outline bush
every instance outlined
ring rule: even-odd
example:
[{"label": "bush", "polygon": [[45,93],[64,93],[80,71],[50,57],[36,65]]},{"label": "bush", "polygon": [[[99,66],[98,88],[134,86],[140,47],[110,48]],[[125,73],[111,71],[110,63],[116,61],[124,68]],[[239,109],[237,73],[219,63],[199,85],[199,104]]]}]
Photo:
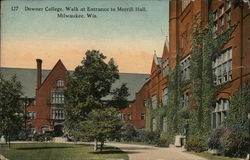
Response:
[{"label": "bush", "polygon": [[160,133],[157,131],[145,131],[144,134],[146,142],[150,142],[148,143],[158,145],[160,141]]},{"label": "bush", "polygon": [[161,137],[159,141],[159,142],[158,146],[161,147],[168,147],[169,146],[169,142],[167,138],[163,137]]},{"label": "bush", "polygon": [[189,139],[186,144],[186,147],[187,151],[202,152],[207,150],[206,143],[206,142],[203,138],[199,137],[195,137],[190,139]]},{"label": "bush", "polygon": [[239,126],[234,126],[230,128],[220,127],[213,132],[209,139],[208,146],[209,144],[209,148],[214,149],[218,149],[218,150],[220,154],[224,154],[225,156],[234,157],[244,157],[247,155],[249,143],[249,137],[248,130],[246,127],[237,125]]},{"label": "bush", "polygon": [[136,139],[137,135],[137,131],[135,129],[133,125],[129,124],[124,124],[124,126],[122,128],[122,139],[125,141],[134,141],[132,140]]},{"label": "bush", "polygon": [[233,127],[235,128],[228,129],[224,134],[222,138],[221,136],[220,142],[222,146],[225,156],[236,157],[246,157],[247,153],[248,153],[249,139],[249,134],[247,129],[242,128],[238,127]]},{"label": "bush", "polygon": [[222,150],[221,141],[220,143],[221,136],[222,138],[226,131],[226,128],[222,126],[218,128],[213,131],[209,138],[208,145],[209,148],[212,149],[216,149],[220,151]]},{"label": "bush", "polygon": [[51,134],[47,133],[37,133],[39,134],[34,134],[34,137],[33,137],[35,141],[42,141],[40,142],[45,141],[51,141],[53,139]]}]

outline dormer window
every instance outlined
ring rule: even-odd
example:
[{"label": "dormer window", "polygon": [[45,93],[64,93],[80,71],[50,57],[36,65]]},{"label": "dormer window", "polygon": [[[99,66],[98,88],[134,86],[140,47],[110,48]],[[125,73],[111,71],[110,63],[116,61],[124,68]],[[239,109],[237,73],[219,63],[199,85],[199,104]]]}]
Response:
[{"label": "dormer window", "polygon": [[56,81],[56,86],[59,87],[63,87],[64,85],[64,81],[60,79]]},{"label": "dormer window", "polygon": [[170,69],[169,66],[169,62],[168,57],[165,61],[164,59],[162,66],[163,64],[162,69],[163,67],[163,76],[166,77],[169,73]]}]

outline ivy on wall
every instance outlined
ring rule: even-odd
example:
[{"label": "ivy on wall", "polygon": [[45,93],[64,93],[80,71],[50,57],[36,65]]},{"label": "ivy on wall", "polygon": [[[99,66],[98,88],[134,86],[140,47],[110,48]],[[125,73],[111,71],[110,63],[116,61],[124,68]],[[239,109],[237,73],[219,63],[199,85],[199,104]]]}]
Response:
[{"label": "ivy on wall", "polygon": [[[209,16],[209,22],[207,27],[200,20],[200,14],[196,17],[192,28],[191,47],[192,49],[190,53],[190,81],[181,81],[179,62],[179,56],[181,53],[177,54],[176,65],[172,70],[168,77],[168,88],[169,94],[167,106],[160,106],[156,109],[153,110],[150,104],[147,109],[148,111],[146,121],[146,130],[152,130],[151,122],[154,117],[157,123],[157,130],[160,131],[162,117],[166,116],[167,120],[167,132],[161,134],[162,137],[166,137],[171,142],[173,142],[175,135],[183,133],[184,126],[187,122],[189,125],[189,133],[190,137],[200,136],[206,140],[211,130],[211,113],[213,109],[215,97],[216,93],[223,88],[228,87],[229,83],[225,83],[217,87],[213,86],[213,78],[212,63],[219,54],[220,56],[222,47],[228,42],[235,27],[229,27],[229,29],[216,37],[213,32],[213,20],[212,13]],[[182,91],[187,88],[190,88],[191,94],[189,101],[189,107],[181,108],[180,105],[180,96]]]},{"label": "ivy on wall", "polygon": [[[190,126],[191,136],[202,136],[205,138],[208,136],[211,130],[211,113],[213,109],[215,97],[217,91],[213,84],[213,73],[212,64],[213,60],[215,60],[217,56],[221,54],[221,50],[226,43],[230,40],[234,27],[231,27],[226,31],[216,37],[213,29],[213,18],[212,14],[209,14],[209,20],[208,27],[204,28],[203,24],[199,22],[199,17],[197,17],[197,21],[194,21],[193,33],[192,40],[192,50],[190,54],[191,56],[191,76],[190,74],[191,80],[191,92],[192,96],[190,98],[190,107],[192,108],[191,112],[192,116]],[[227,84],[223,84],[220,88],[224,88]]]}]

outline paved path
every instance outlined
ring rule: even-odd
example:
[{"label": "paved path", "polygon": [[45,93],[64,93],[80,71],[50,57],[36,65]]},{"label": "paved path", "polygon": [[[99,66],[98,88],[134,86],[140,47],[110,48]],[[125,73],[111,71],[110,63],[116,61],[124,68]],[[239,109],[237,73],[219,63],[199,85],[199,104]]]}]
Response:
[{"label": "paved path", "polygon": [[[208,160],[204,158],[203,158],[184,152],[182,148],[179,148],[172,146],[168,148],[156,147],[145,145],[126,144],[120,143],[105,143],[105,145],[114,146],[119,148],[124,151],[128,153],[129,157],[129,160]],[[16,141],[12,143],[32,143],[34,142],[26,141]],[[87,142],[77,142],[77,144],[93,144],[93,142],[91,143]],[[74,142],[70,142],[60,141],[58,140],[59,143],[72,143]],[[0,156],[0,160],[2,160],[3,157]],[[113,160],[115,159],[111,159],[109,160]]]},{"label": "paved path", "polygon": [[117,143],[105,143],[105,145],[108,145],[118,147],[124,151],[126,151],[127,152],[129,156],[129,160],[205,160],[207,159],[203,158],[190,154],[183,152],[183,149],[174,147],[164,148],[143,145],[125,144]]}]

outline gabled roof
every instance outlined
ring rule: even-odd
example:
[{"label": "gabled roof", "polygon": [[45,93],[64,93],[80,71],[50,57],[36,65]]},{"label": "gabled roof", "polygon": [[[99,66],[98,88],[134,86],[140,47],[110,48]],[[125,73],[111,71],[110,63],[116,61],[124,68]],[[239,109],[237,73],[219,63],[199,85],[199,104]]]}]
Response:
[{"label": "gabled roof", "polygon": [[[4,68],[0,68],[0,71],[3,75],[5,79],[11,79],[12,75],[16,75],[18,80],[20,81],[23,87],[24,96],[26,96],[29,98],[35,98],[36,84],[36,69],[16,68],[8,68],[2,67]],[[122,83],[127,83],[127,86],[129,89],[130,96],[128,97],[130,101],[134,100],[135,96],[135,94],[142,86],[145,82],[146,80],[149,76],[149,74],[145,74],[127,73],[120,73],[120,79],[115,82],[112,86],[112,89],[116,88],[121,86]],[[48,76],[50,74],[51,70],[42,70],[42,84]],[[111,96],[108,96],[104,98],[107,100],[111,98]],[[73,73],[73,70],[68,72]]]},{"label": "gabled roof", "polygon": [[162,60],[164,61],[167,57],[168,54],[169,56],[169,44],[167,38],[164,43],[163,51],[162,56]]},{"label": "gabled roof", "polygon": [[53,72],[54,71],[56,67],[60,66],[66,71],[67,71],[66,67],[64,65],[61,60],[62,59],[59,59],[56,64],[55,64],[53,68],[42,82],[41,84],[41,88],[43,85],[45,81],[46,83],[46,81]]},{"label": "gabled roof", "polygon": [[151,74],[160,68],[161,68],[161,58],[159,57],[157,57],[156,52],[153,57],[152,65],[151,66]]},{"label": "gabled roof", "polygon": [[157,57],[156,53],[155,55],[154,53],[153,59],[155,63],[157,66],[161,66],[161,57]]}]

